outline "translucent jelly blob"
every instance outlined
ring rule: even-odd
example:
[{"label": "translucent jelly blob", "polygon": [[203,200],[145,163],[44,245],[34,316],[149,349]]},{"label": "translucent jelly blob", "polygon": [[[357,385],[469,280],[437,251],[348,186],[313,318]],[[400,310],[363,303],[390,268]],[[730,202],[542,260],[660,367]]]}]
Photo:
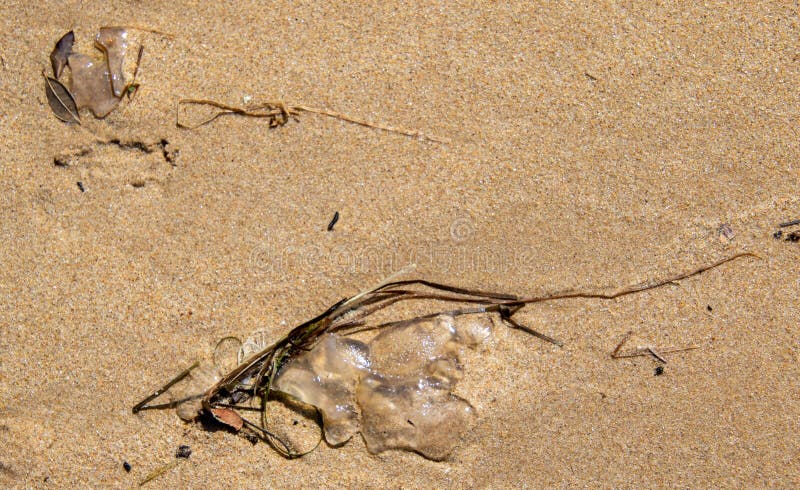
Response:
[{"label": "translucent jelly blob", "polygon": [[133,78],[139,61],[138,56],[129,56],[130,52],[136,54],[136,48],[140,48],[139,44],[129,39],[127,30],[118,27],[101,28],[95,39],[95,45],[104,55],[102,60],[97,60],[89,56],[71,51],[72,47],[71,43],[55,48],[53,62],[54,70],[58,73],[62,67],[60,57],[67,55],[67,64],[71,71],[71,82],[70,89],[78,109],[89,108],[97,118],[102,118],[109,114],[119,103],[126,89],[127,78]]},{"label": "translucent jelly blob", "polygon": [[430,459],[443,459],[449,454],[462,435],[475,424],[475,411],[468,401],[452,394],[452,390],[464,372],[459,358],[462,347],[476,348],[490,333],[493,323],[488,314],[456,316],[442,315],[432,318],[413,320],[385,328],[368,344],[333,334],[326,334],[312,350],[294,359],[282,368],[276,377],[273,387],[305,403],[315,406],[322,414],[325,439],[335,445],[343,443],[360,431],[369,451],[376,454],[390,449],[403,449],[417,452]]},{"label": "translucent jelly blob", "polygon": [[186,382],[182,384],[180,388],[175,390],[172,402],[177,403],[176,410],[177,414],[182,420],[189,421],[196,419],[202,408],[202,397],[205,392],[221,379],[220,370],[213,365],[202,365],[194,370],[188,375]]},{"label": "translucent jelly blob", "polygon": [[103,118],[112,111],[121,100],[112,93],[111,79],[105,63],[96,61],[88,56],[77,53],[69,54],[68,62],[72,75],[71,91],[78,109],[89,108],[97,118]]},{"label": "translucent jelly blob", "polygon": [[475,410],[466,400],[451,394],[451,384],[441,383],[436,379],[425,377],[400,381],[392,381],[376,376],[368,376],[360,383],[357,396],[362,412],[362,425],[361,432],[369,451],[376,454],[391,449],[403,449],[417,452],[430,459],[441,460],[448,456],[465,431],[472,428],[475,422]]},{"label": "translucent jelly blob", "polygon": [[95,41],[98,47],[106,54],[111,85],[113,93],[117,98],[121,97],[126,86],[126,82],[123,70],[123,63],[129,47],[128,34],[124,28],[116,27],[106,27],[100,29],[96,37]]},{"label": "translucent jelly blob", "polygon": [[322,415],[325,438],[331,445],[338,445],[345,442],[359,431],[359,412],[356,405],[355,392],[357,384],[369,366],[369,350],[366,344],[327,333],[313,350],[293,361],[279,373],[275,380],[274,388],[317,408]]}]

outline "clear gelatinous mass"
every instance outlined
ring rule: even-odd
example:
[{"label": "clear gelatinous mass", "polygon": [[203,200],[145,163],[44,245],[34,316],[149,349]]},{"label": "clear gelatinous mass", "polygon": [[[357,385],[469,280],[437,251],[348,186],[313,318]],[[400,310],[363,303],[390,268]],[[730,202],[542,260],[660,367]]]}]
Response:
[{"label": "clear gelatinous mass", "polygon": [[[127,56],[130,49],[140,45],[129,39],[128,33],[124,28],[114,27],[101,28],[95,40],[96,47],[103,52],[103,59],[98,60],[90,56],[72,51],[74,36],[71,31],[59,41],[51,55],[51,59],[56,77],[60,76],[64,66],[68,65],[71,72],[70,95],[78,109],[89,108],[97,118],[102,118],[109,114],[120,102],[126,87],[126,80],[133,77],[138,65],[139,58]],[[54,109],[59,119],[66,120],[59,112]],[[48,95],[53,92],[52,86],[48,86]]]},{"label": "clear gelatinous mass", "polygon": [[205,392],[219,380],[221,376],[218,369],[214,366],[210,365],[205,365],[193,370],[188,376],[188,382],[183,385],[182,389],[176,390],[173,395],[171,402],[176,405],[176,411],[178,416],[185,421],[190,421],[196,419],[202,408],[202,397]]},{"label": "clear gelatinous mass", "polygon": [[113,110],[121,100],[113,94],[110,74],[105,64],[94,60],[85,54],[74,53],[69,56],[69,64],[72,75],[72,81],[71,85],[72,93],[78,108],[89,108],[97,118],[104,117]]},{"label": "clear gelatinous mass", "polygon": [[124,28],[116,27],[105,27],[100,29],[95,41],[99,48],[106,54],[112,90],[115,97],[121,97],[123,93],[126,83],[125,77],[123,71],[123,63],[129,47],[128,34]]},{"label": "clear gelatinous mass", "polygon": [[355,392],[359,380],[369,369],[369,348],[365,343],[331,334],[326,334],[312,351],[296,359],[280,373],[275,382],[275,388],[303,402],[317,407],[321,413],[326,440],[333,445],[342,444],[351,438],[359,429],[359,412],[356,405]]},{"label": "clear gelatinous mass", "polygon": [[274,388],[318,408],[322,415],[326,440],[333,445],[344,443],[360,431],[371,453],[379,453],[389,449],[403,449],[415,451],[431,459],[443,459],[450,453],[462,434],[474,425],[475,413],[468,401],[451,393],[463,373],[460,355],[462,347],[476,347],[491,333],[492,319],[487,315],[466,315],[455,317],[444,314],[436,317],[412,320],[387,327],[368,344],[333,334],[326,334],[312,350],[293,360],[282,368],[275,380]]}]

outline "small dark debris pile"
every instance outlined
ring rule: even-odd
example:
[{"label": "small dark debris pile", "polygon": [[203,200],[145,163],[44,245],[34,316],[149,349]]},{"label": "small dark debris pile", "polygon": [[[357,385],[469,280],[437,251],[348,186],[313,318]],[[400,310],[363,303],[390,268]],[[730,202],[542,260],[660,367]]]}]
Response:
[{"label": "small dark debris pile", "polygon": [[781,228],[787,228],[796,226],[800,224],[800,219],[798,219],[778,224],[779,229],[773,233],[773,237],[777,240],[781,240],[782,239],[787,242],[800,242],[800,229],[789,231],[785,233]]},{"label": "small dark debris pile", "polygon": [[190,446],[186,445],[180,445],[176,452],[176,458],[180,458],[187,459],[191,456],[192,452]]}]

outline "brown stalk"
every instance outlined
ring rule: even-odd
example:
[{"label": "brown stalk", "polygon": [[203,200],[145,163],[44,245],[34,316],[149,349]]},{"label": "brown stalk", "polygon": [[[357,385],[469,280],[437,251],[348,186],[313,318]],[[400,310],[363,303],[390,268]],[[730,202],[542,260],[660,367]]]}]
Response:
[{"label": "brown stalk", "polygon": [[[450,143],[448,139],[428,135],[419,131],[376,123],[333,111],[301,105],[291,106],[279,101],[267,102],[248,107],[239,107],[204,99],[182,99],[178,101],[176,113],[176,125],[180,128],[192,130],[208,124],[225,115],[234,115],[257,118],[265,118],[269,120],[269,128],[286,125],[290,117],[296,117],[303,112],[321,115],[370,128],[394,133],[439,143]],[[206,106],[219,110],[212,115],[195,123],[182,122],[180,115],[181,106],[189,105],[200,106]]]}]

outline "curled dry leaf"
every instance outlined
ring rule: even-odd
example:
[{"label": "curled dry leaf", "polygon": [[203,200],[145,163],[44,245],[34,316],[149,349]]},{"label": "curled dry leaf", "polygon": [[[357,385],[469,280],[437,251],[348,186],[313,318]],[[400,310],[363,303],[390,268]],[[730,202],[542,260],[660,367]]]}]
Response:
[{"label": "curled dry leaf", "polygon": [[57,42],[50,56],[54,75],[55,78],[59,78],[68,62],[68,58],[71,53],[75,37],[73,31],[69,31]]},{"label": "curled dry leaf", "polygon": [[65,122],[80,124],[80,119],[76,102],[73,96],[70,92],[62,83],[55,79],[47,76],[43,73],[46,83],[46,94],[49,106],[54,113],[56,117]]}]

